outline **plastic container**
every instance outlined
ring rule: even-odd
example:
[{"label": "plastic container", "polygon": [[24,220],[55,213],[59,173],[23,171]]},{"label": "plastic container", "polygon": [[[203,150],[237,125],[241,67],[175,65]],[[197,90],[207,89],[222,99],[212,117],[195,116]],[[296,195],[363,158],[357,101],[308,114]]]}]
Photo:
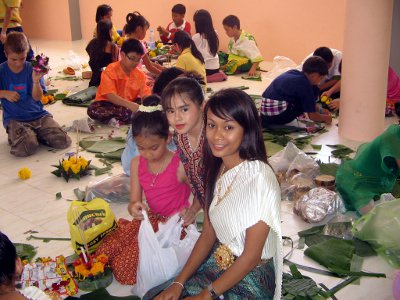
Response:
[{"label": "plastic container", "polygon": [[148,45],[150,50],[154,50],[156,48],[155,43],[155,34],[153,29],[150,29]]}]

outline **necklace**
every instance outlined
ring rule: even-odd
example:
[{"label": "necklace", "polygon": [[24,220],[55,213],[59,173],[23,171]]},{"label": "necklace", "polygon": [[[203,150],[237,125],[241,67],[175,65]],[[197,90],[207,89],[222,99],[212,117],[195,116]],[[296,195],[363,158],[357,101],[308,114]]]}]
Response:
[{"label": "necklace", "polygon": [[221,171],[221,173],[217,181],[217,201],[216,206],[231,193],[233,184],[234,184],[243,166],[243,164],[242,164],[236,173],[231,182],[226,189],[224,194],[222,195],[221,196],[222,182],[222,177],[225,171],[225,165],[223,165],[223,167]]},{"label": "necklace", "polygon": [[191,152],[195,152],[198,149],[201,139],[204,127],[204,123],[202,120],[202,126],[199,134],[196,141],[196,144],[195,148],[193,148],[190,142],[190,138],[189,138],[188,134],[186,135],[188,140],[189,147],[191,151]]},{"label": "necklace", "polygon": [[150,187],[154,187],[155,183],[156,180],[158,176],[164,168],[166,164],[166,162],[167,162],[170,155],[168,154],[170,153],[168,150],[168,153],[165,158],[160,168],[155,174],[155,175],[152,179],[151,184],[150,182]]}]

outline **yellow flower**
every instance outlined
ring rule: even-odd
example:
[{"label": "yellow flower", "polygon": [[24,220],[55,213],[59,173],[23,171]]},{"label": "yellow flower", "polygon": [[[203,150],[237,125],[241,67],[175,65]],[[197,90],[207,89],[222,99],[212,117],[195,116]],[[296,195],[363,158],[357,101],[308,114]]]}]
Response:
[{"label": "yellow flower", "polygon": [[71,164],[71,169],[74,174],[78,174],[79,173],[81,169],[81,165],[78,163],[74,163],[76,164]]},{"label": "yellow flower", "polygon": [[72,157],[68,157],[70,158],[68,159],[70,163],[74,164],[77,163],[77,160],[75,156],[70,156]]},{"label": "yellow flower", "polygon": [[82,167],[82,169],[86,169],[89,163],[88,162],[85,158],[81,157],[79,157],[78,162]]},{"label": "yellow flower", "polygon": [[104,273],[104,265],[100,262],[95,262],[92,267],[90,271],[90,273],[94,276],[95,276],[100,273]]},{"label": "yellow flower", "polygon": [[157,48],[162,48],[164,46],[163,43],[159,42],[157,45]]},{"label": "yellow flower", "polygon": [[156,56],[156,52],[152,50],[149,52],[149,56],[152,58]]},{"label": "yellow flower", "polygon": [[21,179],[25,180],[30,178],[32,174],[30,169],[28,168],[23,168],[18,171],[18,177]]},{"label": "yellow flower", "polygon": [[65,172],[67,172],[71,166],[71,163],[67,160],[63,160],[62,163],[63,168]]}]

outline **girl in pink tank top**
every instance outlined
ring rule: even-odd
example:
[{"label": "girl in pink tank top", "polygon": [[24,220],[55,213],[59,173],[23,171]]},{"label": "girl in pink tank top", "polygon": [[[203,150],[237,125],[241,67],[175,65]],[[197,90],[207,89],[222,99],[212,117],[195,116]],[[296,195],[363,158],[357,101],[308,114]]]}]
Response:
[{"label": "girl in pink tank top", "polygon": [[[171,137],[169,131],[169,125],[165,115],[161,112],[160,98],[154,95],[147,97],[144,101],[148,106],[140,106],[138,112],[134,114],[132,121],[132,135],[137,145],[140,155],[131,160],[131,197],[128,211],[135,218],[131,221],[123,219],[118,220],[118,228],[106,237],[96,251],[97,254],[105,254],[109,257],[110,263],[114,276],[120,283],[134,285],[136,281],[139,256],[138,234],[141,222],[143,218],[142,211],[146,210],[155,231],[158,231],[158,222],[166,222],[169,217],[178,213],[182,214],[190,207],[189,198],[191,191],[186,179],[185,171],[177,153],[169,151],[167,145]],[[147,202],[147,206],[143,201],[143,193]]]}]

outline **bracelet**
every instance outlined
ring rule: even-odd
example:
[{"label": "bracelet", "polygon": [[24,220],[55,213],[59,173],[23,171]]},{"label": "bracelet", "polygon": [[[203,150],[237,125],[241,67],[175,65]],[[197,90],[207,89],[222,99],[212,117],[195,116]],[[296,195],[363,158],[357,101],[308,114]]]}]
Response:
[{"label": "bracelet", "polygon": [[212,299],[224,299],[223,295],[216,294],[218,293],[215,291],[213,286],[211,282],[210,286],[209,284],[207,288],[209,294]]},{"label": "bracelet", "polygon": [[180,282],[176,281],[174,281],[168,286],[172,286],[173,284],[177,284],[181,286],[182,288],[183,289],[184,289],[184,285]]}]

